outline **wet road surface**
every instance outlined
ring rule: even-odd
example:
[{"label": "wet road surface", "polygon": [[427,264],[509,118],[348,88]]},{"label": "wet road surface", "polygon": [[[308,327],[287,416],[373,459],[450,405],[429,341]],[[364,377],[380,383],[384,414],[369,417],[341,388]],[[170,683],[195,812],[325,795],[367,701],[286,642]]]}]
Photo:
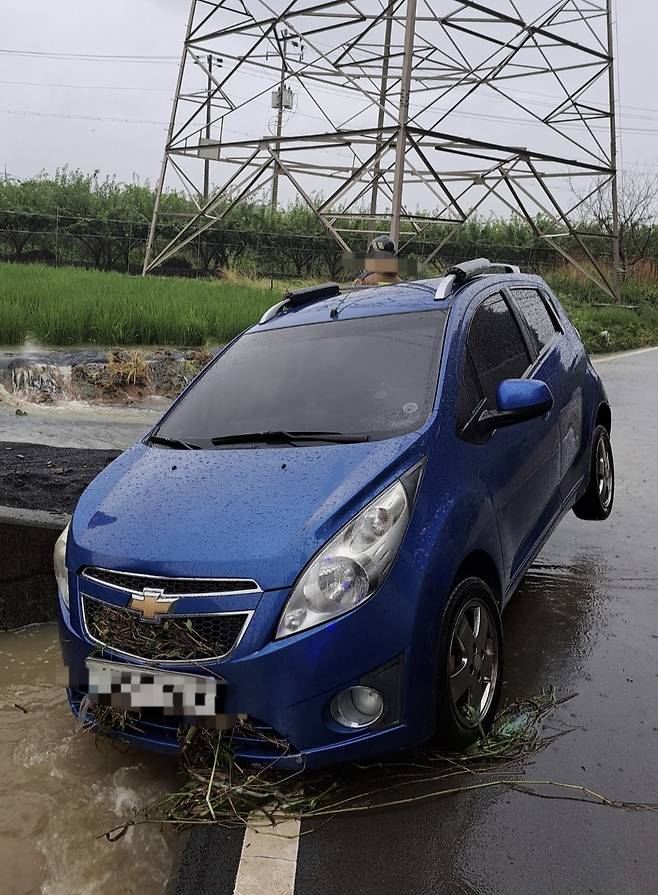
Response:
[{"label": "wet road surface", "polygon": [[[506,662],[504,698],[533,695],[550,686],[578,694],[555,714],[575,727],[524,768],[525,778],[582,784],[613,799],[658,803],[658,538],[656,522],[658,499],[658,350],[602,361],[599,366],[613,409],[612,440],[617,467],[616,500],[613,516],[607,523],[582,522],[569,513],[555,532],[505,612]],[[658,813],[624,811],[565,799],[539,798],[509,790],[496,790],[417,804],[409,808],[337,819],[310,835],[311,823],[303,823],[296,864],[282,891],[303,895],[378,895],[403,892],[421,895],[526,895],[530,892],[652,895],[658,891]],[[192,837],[177,884],[170,889],[178,895],[234,893],[244,837],[239,832],[203,831]],[[274,892],[263,879],[262,893]]]}]

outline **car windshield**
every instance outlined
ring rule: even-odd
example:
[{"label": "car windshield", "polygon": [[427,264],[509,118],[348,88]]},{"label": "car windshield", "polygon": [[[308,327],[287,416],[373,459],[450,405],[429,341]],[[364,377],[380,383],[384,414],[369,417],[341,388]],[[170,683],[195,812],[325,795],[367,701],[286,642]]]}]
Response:
[{"label": "car windshield", "polygon": [[155,442],[163,446],[204,447],[228,445],[234,436],[237,443],[273,443],[302,441],[305,433],[315,442],[348,440],[377,440],[414,431],[425,422],[433,406],[446,313],[440,310],[337,320],[246,333],[221,355],[173,409],[157,431]]}]

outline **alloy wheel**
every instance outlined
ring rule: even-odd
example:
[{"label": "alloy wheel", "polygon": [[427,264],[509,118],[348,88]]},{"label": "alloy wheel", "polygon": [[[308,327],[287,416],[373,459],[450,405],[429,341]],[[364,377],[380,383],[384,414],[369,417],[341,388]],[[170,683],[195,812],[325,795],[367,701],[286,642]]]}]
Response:
[{"label": "alloy wheel", "polygon": [[596,473],[599,498],[603,509],[607,510],[612,500],[614,483],[613,478],[612,463],[610,450],[606,439],[601,437],[598,442],[596,453]]},{"label": "alloy wheel", "polygon": [[476,597],[466,603],[457,616],[452,631],[448,663],[450,698],[456,715],[463,726],[473,728],[480,726],[491,706],[495,694],[499,668],[500,648],[497,630],[490,608],[484,600]]}]

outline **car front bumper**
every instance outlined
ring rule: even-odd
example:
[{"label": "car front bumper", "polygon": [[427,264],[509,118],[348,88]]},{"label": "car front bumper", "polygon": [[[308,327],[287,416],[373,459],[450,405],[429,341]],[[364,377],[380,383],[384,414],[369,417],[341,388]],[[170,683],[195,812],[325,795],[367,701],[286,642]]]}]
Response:
[{"label": "car front bumper", "polygon": [[[253,609],[253,616],[235,651],[227,659],[210,664],[198,665],[144,662],[103,648],[102,658],[145,668],[213,675],[223,681],[225,713],[248,715],[249,724],[265,733],[264,737],[233,730],[235,754],[248,761],[276,762],[282,768],[315,768],[346,761],[367,759],[416,745],[432,734],[434,726],[432,640],[417,608],[423,604],[424,579],[402,568],[364,605],[334,621],[278,641],[271,639],[289,590],[264,592],[256,606],[228,606]],[[100,652],[83,627],[76,576],[71,575],[71,612],[60,602],[60,634],[63,657],[69,673],[69,702],[76,715],[87,686],[86,657]],[[338,725],[328,709],[334,696],[344,688],[362,683],[377,687],[384,697],[385,711],[380,721],[368,728],[353,731]],[[116,733],[122,740],[144,747],[171,753],[178,751],[178,724],[174,719],[148,712],[132,727]]]}]

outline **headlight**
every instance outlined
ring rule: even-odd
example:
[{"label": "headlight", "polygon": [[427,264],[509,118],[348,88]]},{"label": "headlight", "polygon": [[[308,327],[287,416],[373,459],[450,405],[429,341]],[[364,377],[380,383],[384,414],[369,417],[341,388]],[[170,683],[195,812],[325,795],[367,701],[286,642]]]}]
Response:
[{"label": "headlight", "polygon": [[54,570],[59,594],[67,609],[69,608],[69,595],[68,572],[65,564],[67,543],[70,525],[68,524],[56,542],[54,550]]},{"label": "headlight", "polygon": [[387,489],[353,518],[338,534],[333,537],[308,565],[298,580],[285,606],[276,633],[276,640],[320,624],[350,611],[373,595],[395,558],[410,519],[410,510],[420,476],[422,464],[418,464],[414,469]]}]

